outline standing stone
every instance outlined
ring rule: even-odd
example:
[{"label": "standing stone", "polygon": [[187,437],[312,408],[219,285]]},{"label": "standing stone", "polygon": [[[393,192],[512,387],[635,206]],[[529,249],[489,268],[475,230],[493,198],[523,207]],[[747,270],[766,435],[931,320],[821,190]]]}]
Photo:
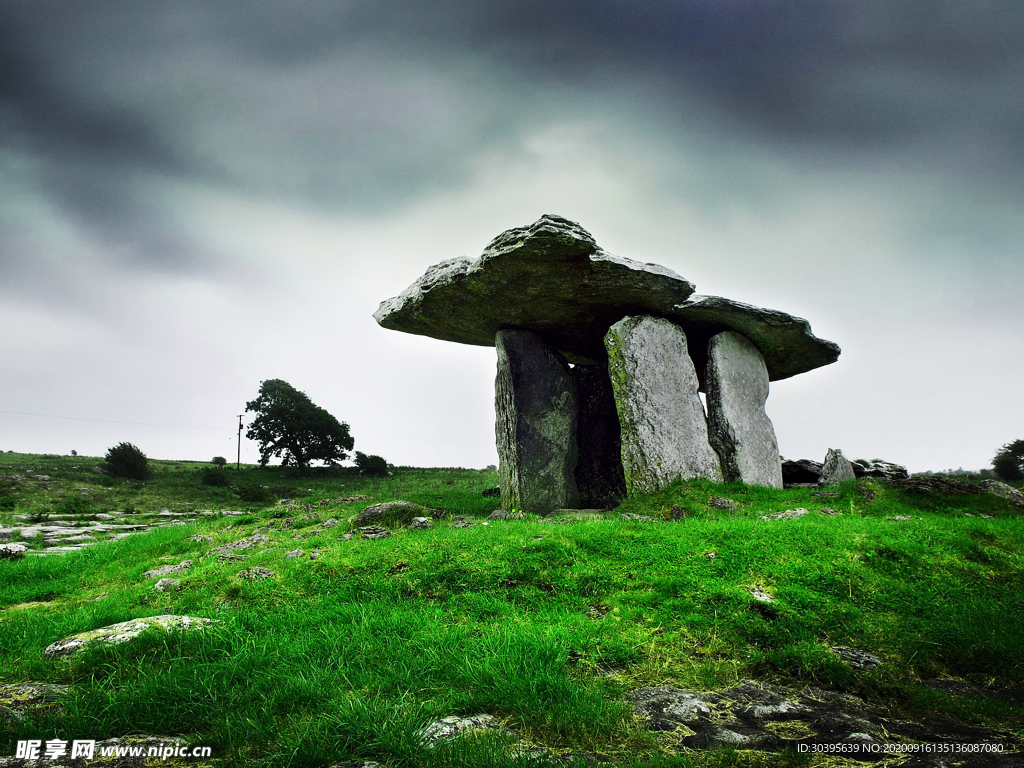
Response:
[{"label": "standing stone", "polygon": [[568,365],[562,356],[531,331],[507,329],[498,331],[495,336],[498,363],[496,382],[496,435],[502,508],[543,514],[555,509],[578,507],[579,496],[574,475],[577,461],[577,407],[575,387]]},{"label": "standing stone", "polygon": [[834,450],[830,448],[826,455],[818,482],[819,485],[834,485],[849,480],[855,480],[855,474],[851,462],[845,458],[840,449]]},{"label": "standing stone", "polygon": [[763,408],[769,392],[769,377],[763,357],[755,346],[740,334],[731,331],[715,334],[708,343],[707,386],[709,441],[721,459],[723,473],[726,480],[779,488],[783,487],[781,460],[773,425]]},{"label": "standing stone", "polygon": [[584,508],[602,508],[615,506],[627,495],[622,463],[620,428],[611,382],[606,365],[594,366],[577,365],[572,370],[578,400],[578,424],[577,431],[578,459],[575,471],[575,478],[580,497],[580,506]]},{"label": "standing stone", "polygon": [[670,321],[649,316],[628,316],[611,326],[605,337],[610,373],[621,430],[622,460],[627,490],[631,494],[654,492],[679,478],[701,477],[721,481],[722,475],[719,459],[709,443],[707,421],[698,393],[698,380],[693,363],[688,353],[685,332]]}]

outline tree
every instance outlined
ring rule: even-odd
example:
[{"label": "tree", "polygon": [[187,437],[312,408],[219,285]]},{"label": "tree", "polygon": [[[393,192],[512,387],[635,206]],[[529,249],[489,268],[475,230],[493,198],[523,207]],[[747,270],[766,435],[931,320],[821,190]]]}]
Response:
[{"label": "tree", "polygon": [[227,463],[226,458],[221,456],[215,456],[212,460],[213,464],[219,467],[224,467]]},{"label": "tree", "polygon": [[249,426],[246,437],[259,443],[260,463],[265,467],[271,456],[282,457],[282,466],[294,464],[305,471],[313,461],[321,461],[330,466],[347,458],[346,450],[352,450],[354,441],[349,432],[349,425],[339,421],[324,409],[315,405],[307,395],[279,378],[261,382],[258,398],[246,404],[246,411],[253,411],[258,415]]},{"label": "tree", "polygon": [[108,470],[112,476],[143,480],[147,479],[150,475],[148,464],[148,459],[141,449],[130,443],[122,442],[111,448],[106,452],[105,459]]},{"label": "tree", "polygon": [[1024,480],[1024,440],[1017,440],[1002,447],[993,459],[993,468],[996,475],[1001,479],[1008,482]]},{"label": "tree", "polygon": [[378,455],[368,455],[357,451],[355,454],[355,464],[362,475],[371,476],[388,476],[388,465],[386,460],[382,457]]}]

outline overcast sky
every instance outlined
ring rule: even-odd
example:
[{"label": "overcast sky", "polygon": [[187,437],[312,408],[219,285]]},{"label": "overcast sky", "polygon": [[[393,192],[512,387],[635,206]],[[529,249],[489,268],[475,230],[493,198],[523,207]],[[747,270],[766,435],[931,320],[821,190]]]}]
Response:
[{"label": "overcast sky", "polygon": [[[135,442],[152,458],[234,457],[237,418],[265,378],[283,378],[350,426],[358,449],[403,465],[480,467],[494,462],[494,351],[382,330],[371,317],[379,302],[400,292],[434,262],[461,255],[478,256],[492,236],[552,212],[580,222],[611,253],[668,266],[708,293],[790,312],[844,349],[838,363],[773,385],[768,405],[784,456],[822,459],[827,448],[905,463],[913,471],[987,466],[1001,444],[1024,437],[1024,300],[1024,3],[975,0],[717,0],[552,2],[359,0],[304,2],[189,0],[157,3],[5,0],[0,18],[0,450],[100,455],[117,441]],[[257,460],[256,445],[242,439],[242,460]]]}]

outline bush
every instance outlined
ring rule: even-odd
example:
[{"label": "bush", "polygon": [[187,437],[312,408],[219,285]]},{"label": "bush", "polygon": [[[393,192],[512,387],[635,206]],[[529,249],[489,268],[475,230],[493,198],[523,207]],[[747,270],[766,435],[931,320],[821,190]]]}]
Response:
[{"label": "bush", "polygon": [[0,495],[0,511],[10,511],[15,509],[17,504],[15,497],[12,495]]},{"label": "bush", "polygon": [[141,480],[150,478],[150,472],[146,455],[137,447],[127,442],[122,442],[108,450],[105,456],[106,467],[112,476]]},{"label": "bush", "polygon": [[221,456],[214,456],[211,462],[219,467],[224,467],[227,463],[226,458]]},{"label": "bush", "polygon": [[79,496],[69,496],[64,498],[54,505],[51,511],[55,514],[69,515],[90,516],[96,514],[97,510],[90,501],[83,497]]},{"label": "bush", "polygon": [[355,457],[355,464],[361,474],[368,476],[387,476],[388,472],[388,466],[387,462],[383,457],[376,455],[368,455],[357,451]]},{"label": "bush", "polygon": [[201,484],[205,486],[220,487],[226,487],[231,484],[229,478],[224,468],[219,467],[208,467],[203,469],[201,475]]},{"label": "bush", "polygon": [[240,484],[236,490],[241,501],[256,503],[269,503],[276,502],[276,494],[267,487],[259,484]]}]

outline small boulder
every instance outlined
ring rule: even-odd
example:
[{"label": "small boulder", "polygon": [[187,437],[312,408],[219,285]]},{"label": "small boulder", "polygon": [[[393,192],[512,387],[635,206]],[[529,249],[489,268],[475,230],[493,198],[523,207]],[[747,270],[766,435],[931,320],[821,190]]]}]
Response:
[{"label": "small boulder", "polygon": [[256,533],[246,538],[225,544],[212,550],[212,553],[220,555],[230,555],[239,551],[243,551],[251,549],[259,545],[270,541],[269,537],[260,533]]},{"label": "small boulder", "polygon": [[193,562],[190,558],[176,565],[169,565],[163,566],[144,572],[143,576],[147,578],[159,578],[176,574],[186,571],[193,567]]},{"label": "small boulder", "polygon": [[0,685],[0,723],[24,720],[30,712],[48,711],[52,713],[59,713],[61,701],[71,694],[70,686],[28,682]]},{"label": "small boulder", "polygon": [[713,509],[729,511],[736,511],[740,508],[737,503],[727,498],[716,496],[712,496],[709,500],[708,504],[709,508]]},{"label": "small boulder", "polygon": [[219,621],[206,618],[177,615],[162,615],[135,619],[70,636],[48,646],[43,652],[44,658],[55,658],[73,653],[87,646],[98,644],[115,645],[133,640],[146,631],[159,628],[168,631],[189,631],[207,627]]},{"label": "small boulder", "polygon": [[301,549],[298,549],[285,553],[284,558],[293,558],[300,557],[305,552]]},{"label": "small boulder", "polygon": [[238,578],[250,581],[254,581],[267,580],[275,578],[275,574],[269,569],[262,567],[253,567],[242,571],[238,573]]},{"label": "small boulder", "polygon": [[631,513],[624,513],[619,516],[621,520],[637,522],[650,523],[657,522],[655,518],[648,516]]},{"label": "small boulder", "polygon": [[760,516],[759,520],[765,521],[780,520],[790,520],[797,519],[809,514],[808,510],[801,508],[797,508],[777,513]]},{"label": "small boulder", "polygon": [[419,733],[420,738],[427,746],[431,748],[459,737],[473,732],[507,730],[502,728],[493,716],[488,714],[480,714],[467,716],[449,716],[433,722],[421,729]]},{"label": "small boulder", "polygon": [[23,544],[13,543],[8,544],[0,545],[0,560],[16,560],[24,558],[29,548]]},{"label": "small boulder", "polygon": [[439,511],[415,503],[398,500],[368,506],[359,513],[354,524],[357,528],[382,521],[390,521],[402,523],[407,523],[415,517],[435,517]]},{"label": "small boulder", "polygon": [[358,528],[362,538],[372,540],[390,537],[393,534],[389,530],[380,526],[363,526]]},{"label": "small boulder", "polygon": [[861,459],[852,463],[852,467],[857,478],[865,477],[886,481],[906,479],[910,476],[905,466],[880,460],[865,460]]},{"label": "small boulder", "polygon": [[880,659],[875,655],[865,650],[846,646],[830,646],[830,649],[851,666],[855,671],[864,671],[876,667],[882,663]]},{"label": "small boulder", "polygon": [[845,458],[840,450],[834,450],[830,448],[826,455],[818,481],[821,486],[834,485],[851,480],[855,480],[855,475],[851,462]]},{"label": "small boulder", "polygon": [[414,517],[409,523],[408,528],[414,530],[428,529],[433,527],[433,521],[427,517]]},{"label": "small boulder", "polygon": [[154,586],[154,591],[161,592],[165,592],[169,591],[178,585],[181,581],[180,579],[170,578],[160,578]]},{"label": "small boulder", "polygon": [[981,481],[979,485],[985,492],[999,497],[1009,501],[1015,508],[1024,509],[1024,493],[1017,489],[1000,481],[990,479]]}]

